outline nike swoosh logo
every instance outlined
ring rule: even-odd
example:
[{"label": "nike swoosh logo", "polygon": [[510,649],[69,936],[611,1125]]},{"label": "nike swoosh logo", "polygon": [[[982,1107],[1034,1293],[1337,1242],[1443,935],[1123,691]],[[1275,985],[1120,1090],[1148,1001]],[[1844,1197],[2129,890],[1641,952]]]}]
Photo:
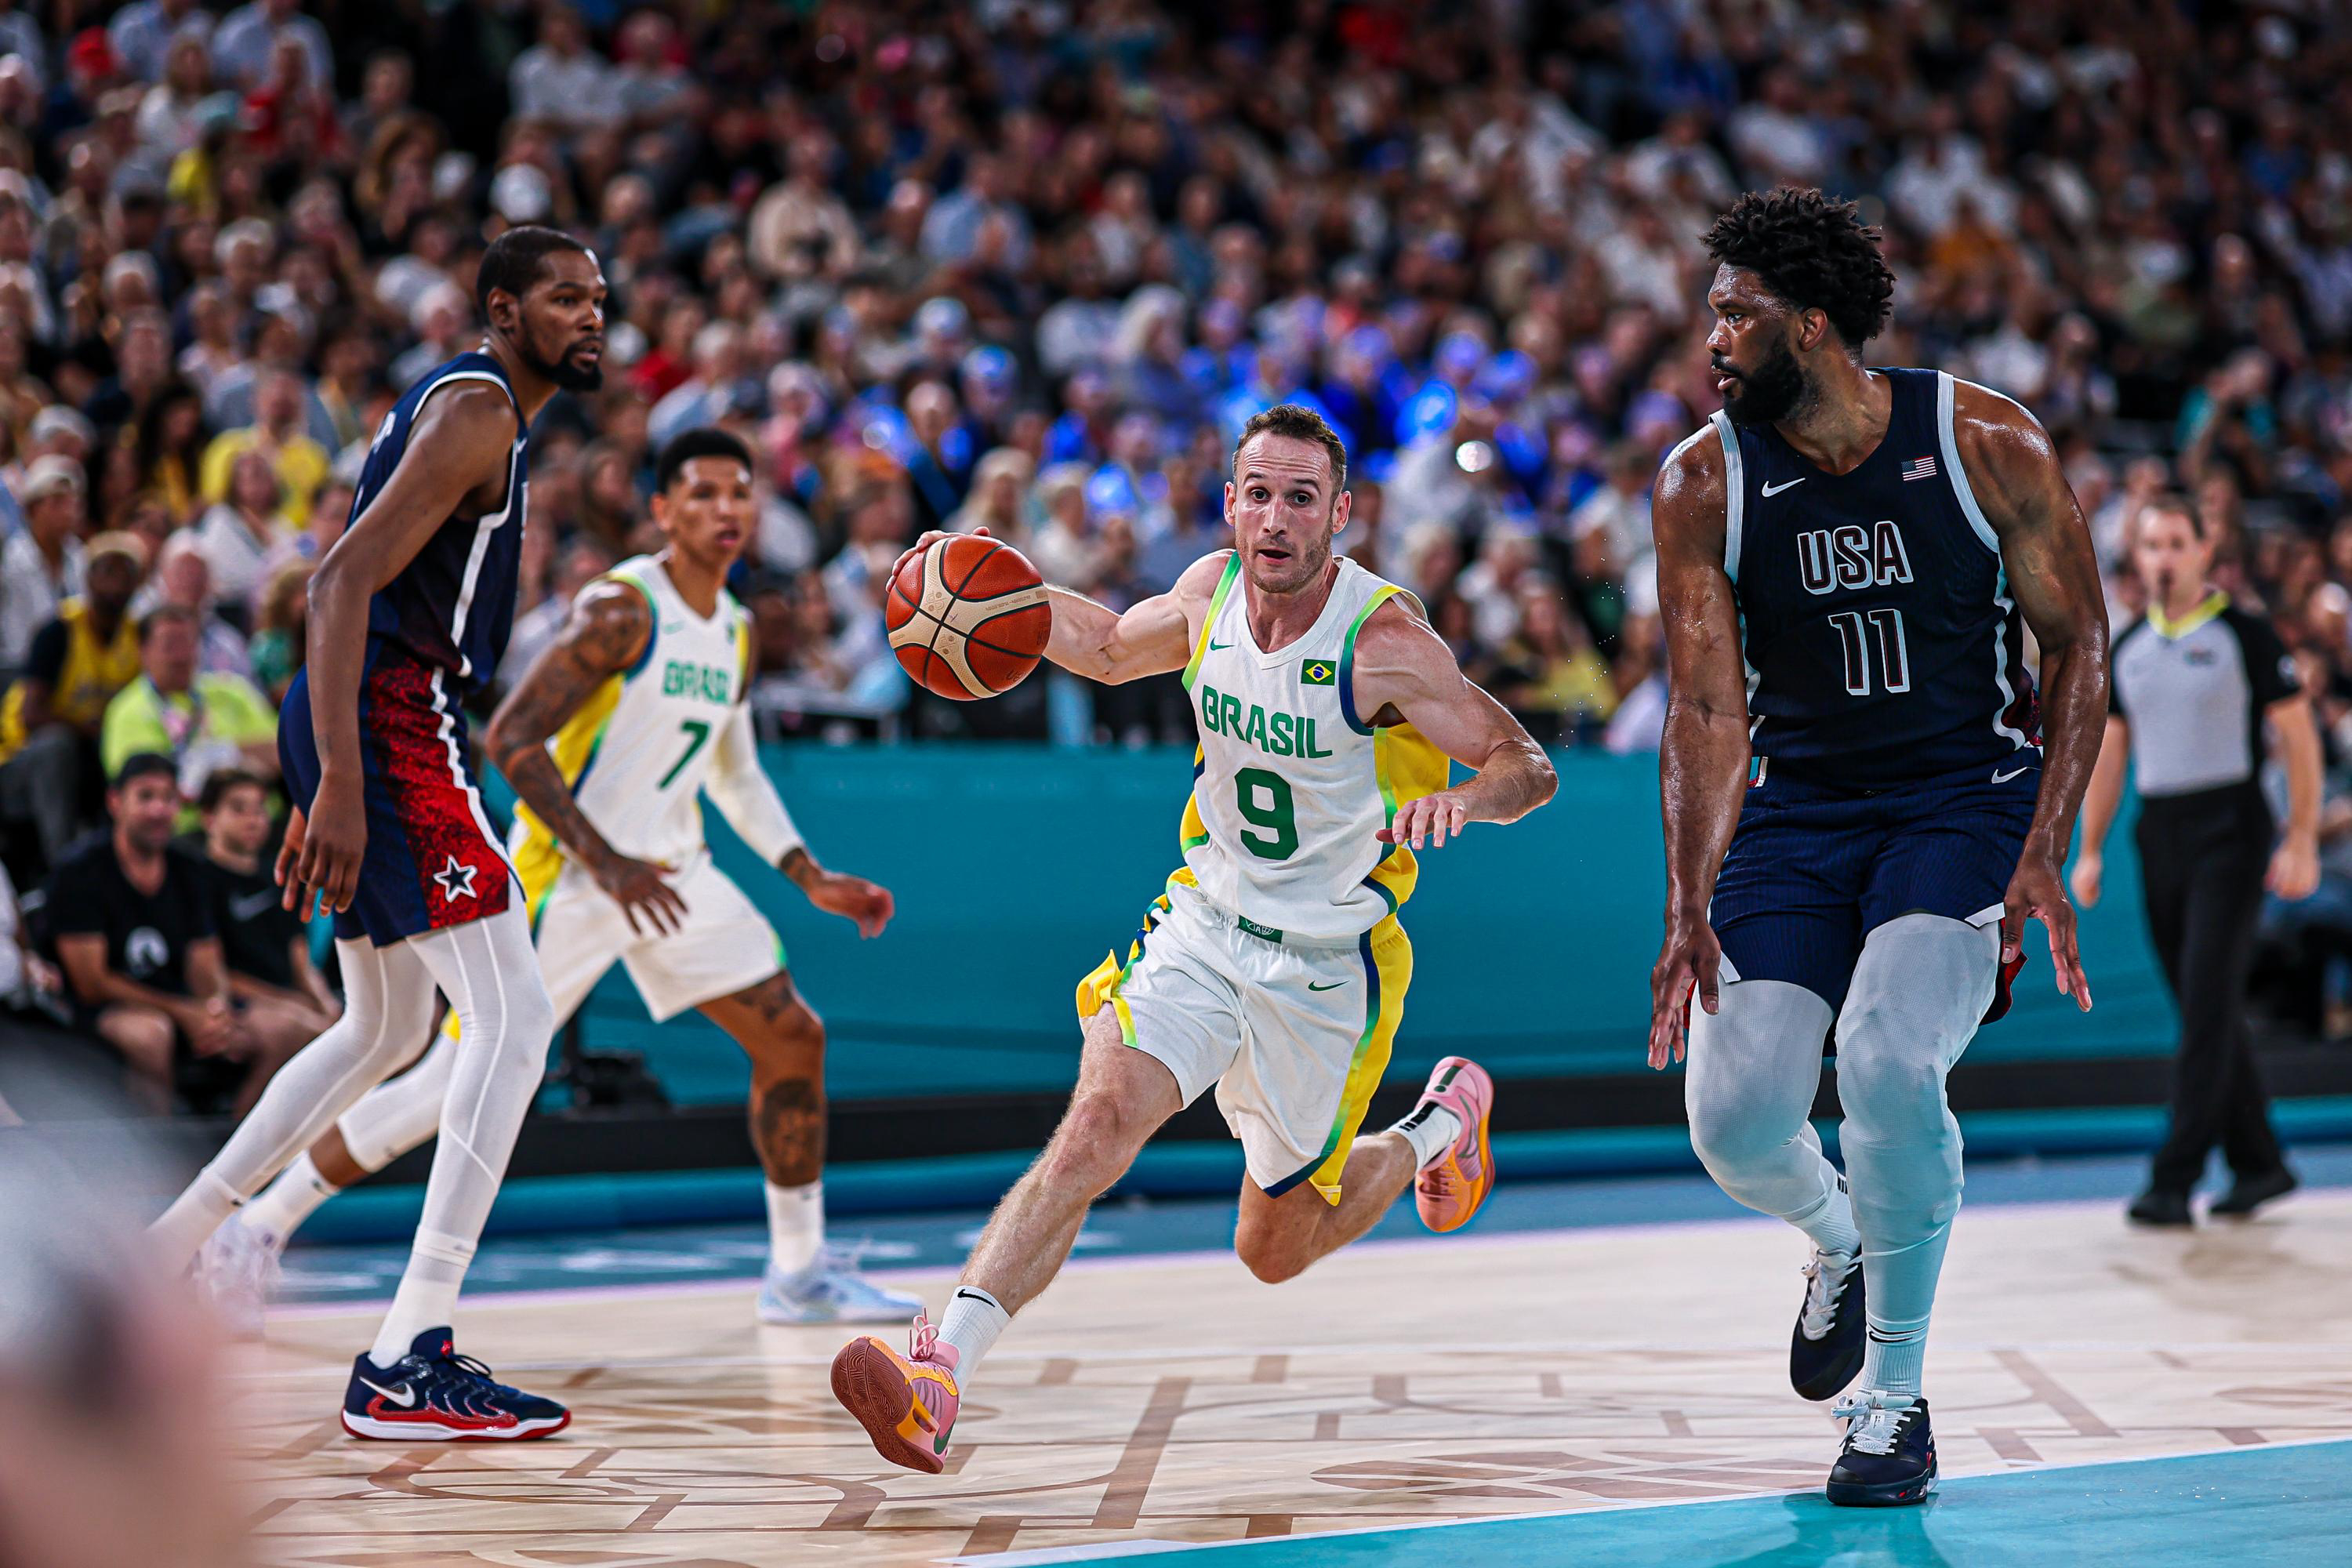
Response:
[{"label": "nike swoosh logo", "polygon": [[1326,984],[1312,983],[1308,983],[1307,989],[1313,992],[1319,992],[1338,988],[1348,983],[1344,982],[1336,982]]},{"label": "nike swoosh logo", "polygon": [[1804,482],[1804,477],[1782,482],[1777,485],[1768,483],[1762,486],[1761,493],[1764,497],[1769,498]]},{"label": "nike swoosh logo", "polygon": [[1222,643],[1213,640],[1208,644],[1210,651],[1217,651],[1234,646],[1229,642]]},{"label": "nike swoosh logo", "polygon": [[1996,771],[1990,781],[1996,784],[2009,782],[2030,769],[2031,763],[2005,773]]},{"label": "nike swoosh logo", "polygon": [[279,902],[281,897],[274,892],[265,891],[247,898],[231,900],[229,909],[234,918],[240,921],[250,921]]},{"label": "nike swoosh logo", "polygon": [[405,1382],[399,1385],[396,1392],[376,1384],[361,1375],[358,1380],[364,1385],[395,1405],[404,1408],[414,1406],[416,1402],[416,1396],[409,1384]]}]

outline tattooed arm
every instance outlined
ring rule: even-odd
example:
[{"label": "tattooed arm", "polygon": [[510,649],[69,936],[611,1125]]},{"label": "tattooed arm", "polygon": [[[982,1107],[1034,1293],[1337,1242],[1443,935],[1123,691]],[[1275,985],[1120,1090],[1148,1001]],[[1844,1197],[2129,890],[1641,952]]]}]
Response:
[{"label": "tattooed arm", "polygon": [[606,893],[620,903],[634,932],[667,934],[680,925],[686,906],[655,866],[617,854],[584,816],[546,748],[546,742],[606,681],[620,675],[641,655],[653,630],[650,608],[643,594],[624,583],[593,583],[575,601],[555,640],[535,659],[493,715],[487,736],[488,753],[522,800]]}]

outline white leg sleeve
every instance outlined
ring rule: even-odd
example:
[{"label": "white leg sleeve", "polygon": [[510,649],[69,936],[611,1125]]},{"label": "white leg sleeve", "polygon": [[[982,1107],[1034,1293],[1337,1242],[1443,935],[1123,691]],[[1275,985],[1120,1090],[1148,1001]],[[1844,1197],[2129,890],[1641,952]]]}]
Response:
[{"label": "white leg sleeve", "polygon": [[1729,1196],[1748,1206],[1802,1226],[1833,1204],[1838,1180],[1808,1119],[1819,1084],[1822,1052],[1832,1015],[1828,1005],[1809,989],[1780,980],[1737,981],[1721,986],[1717,1015],[1693,1005],[1685,1080],[1686,1105],[1693,1144],[1708,1172]]},{"label": "white leg sleeve", "polygon": [[[446,1026],[435,1033],[425,1054],[405,1072],[372,1090],[339,1120],[337,1126],[354,1162],[373,1173],[434,1136],[440,1124],[445,1097],[457,1054],[463,1017],[452,1006],[457,1032]],[[543,911],[531,962],[546,987],[553,1026],[559,1027],[578,1008],[610,965],[613,952],[608,901],[582,909],[577,901],[551,901]]]},{"label": "white leg sleeve", "polygon": [[504,1173],[520,1126],[542,1079],[553,1026],[552,1012],[534,954],[528,919],[519,903],[496,915],[412,939],[409,945],[451,1002],[461,1026],[442,1103],[439,1135],[415,1247],[399,1291],[372,1353],[378,1364],[389,1364],[425,1328],[445,1326]]},{"label": "white leg sleeve", "polygon": [[341,1112],[405,1060],[432,1021],[433,980],[407,942],[383,948],[361,939],[336,943],[347,997],[344,1016],[282,1067],[232,1138],[153,1227],[166,1265],[175,1270],[184,1266],[234,1205],[254,1193],[315,1141]]},{"label": "white leg sleeve", "polygon": [[444,1029],[436,1029],[423,1053],[407,1070],[373,1089],[338,1119],[335,1125],[352,1161],[368,1173],[378,1172],[397,1157],[430,1139],[437,1129],[457,1043]]},{"label": "white leg sleeve", "polygon": [[1866,939],[1838,1025],[1838,1079],[1844,1116],[1841,1137],[1863,1243],[1872,1341],[1864,1385],[1916,1391],[1918,1364],[1946,1244],[1962,1190],[1962,1137],[1946,1098],[1946,1076],[1968,1044],[1992,997],[1997,973],[1999,930],[1932,915],[1913,913],[1879,926]]}]

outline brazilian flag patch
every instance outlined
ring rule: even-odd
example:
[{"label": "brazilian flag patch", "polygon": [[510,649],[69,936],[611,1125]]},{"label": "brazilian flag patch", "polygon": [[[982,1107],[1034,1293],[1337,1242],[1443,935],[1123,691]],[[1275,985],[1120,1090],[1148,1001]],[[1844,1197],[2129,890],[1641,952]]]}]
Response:
[{"label": "brazilian flag patch", "polygon": [[1327,659],[1309,659],[1303,662],[1300,668],[1301,684],[1312,686],[1334,686],[1336,682],[1336,662]]}]

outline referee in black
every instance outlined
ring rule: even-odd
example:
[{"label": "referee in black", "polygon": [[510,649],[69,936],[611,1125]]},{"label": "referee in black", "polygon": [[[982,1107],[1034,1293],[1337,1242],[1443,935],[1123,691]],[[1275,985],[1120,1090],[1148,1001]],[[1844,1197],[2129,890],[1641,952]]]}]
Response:
[{"label": "referee in black", "polygon": [[[2121,800],[2127,765],[2136,771],[2142,805],[2136,836],[2152,940],[2181,1018],[2168,1135],[2155,1155],[2149,1185],[2128,1207],[2132,1220],[2158,1226],[2192,1224],[2189,1196],[2218,1142],[2235,1177],[2228,1193],[2210,1205],[2209,1215],[2242,1217],[2295,1187],[2273,1129],[2252,1051],[2244,1002],[2264,889],[2293,901],[2316,889],[2322,753],[2312,711],[2280,638],[2266,618],[2237,607],[2208,580],[2216,544],[2188,500],[2166,496],[2143,510],[2133,560],[2149,597],[2147,612],[2113,640],[2111,714],[2083,813],[2083,845],[2070,880],[2078,905],[2091,907],[2101,894],[2104,842]],[[2289,784],[2289,826],[2274,849],[2274,824],[2259,784],[2266,728]]]}]

